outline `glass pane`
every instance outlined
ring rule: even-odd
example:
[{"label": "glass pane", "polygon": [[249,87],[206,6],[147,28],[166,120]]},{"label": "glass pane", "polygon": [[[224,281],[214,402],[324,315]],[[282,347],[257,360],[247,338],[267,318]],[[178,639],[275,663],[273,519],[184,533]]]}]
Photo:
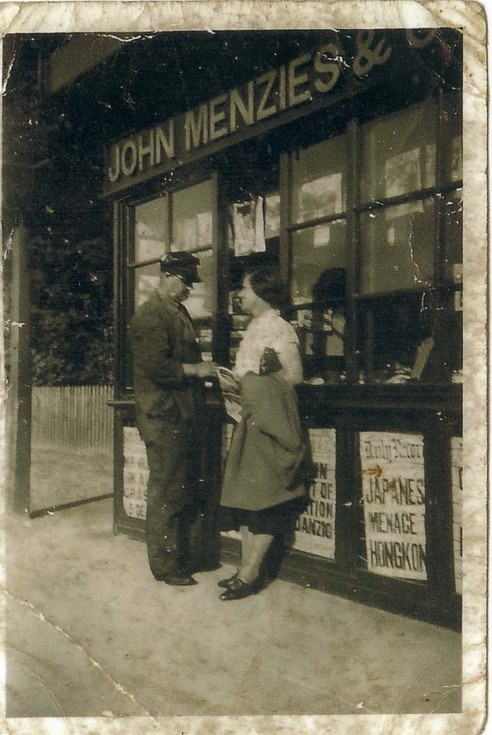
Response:
[{"label": "glass pane", "polygon": [[135,309],[142,305],[149,297],[154,289],[156,288],[159,282],[160,274],[159,263],[140,267],[135,269]]},{"label": "glass pane", "polygon": [[330,296],[327,292],[328,286],[331,282],[327,273],[336,268],[345,268],[346,262],[346,245],[345,241],[346,225],[345,220],[338,220],[327,224],[305,229],[293,233],[292,240],[292,280],[291,293],[294,304],[309,303],[322,300]]},{"label": "glass pane", "polygon": [[436,151],[436,105],[432,99],[413,107],[370,122],[362,126],[361,201],[393,197],[435,185]]},{"label": "glass pane", "polygon": [[361,220],[361,239],[362,251],[361,274],[361,293],[366,294],[424,288],[431,284],[434,275],[435,201],[429,198],[419,201],[411,202],[362,215]]},{"label": "glass pane", "polygon": [[[427,361],[432,344],[427,341],[431,334],[436,315],[436,309],[432,297],[428,293],[394,294],[385,299],[369,305],[361,304],[359,315],[359,326],[361,339],[364,331],[368,340],[367,326],[370,320],[372,321],[372,335],[373,365],[363,365],[364,370],[371,368],[372,378],[375,382],[403,383],[412,377],[419,379]],[[359,343],[359,349],[364,350],[364,345]],[[413,369],[417,368],[416,374]]]},{"label": "glass pane", "polygon": [[463,269],[462,224],[462,212],[463,208],[462,189],[447,195],[443,198],[444,236],[444,277],[446,281],[456,284],[462,283]]},{"label": "glass pane", "polygon": [[212,250],[201,252],[197,255],[200,261],[198,272],[202,282],[193,285],[189,295],[184,304],[193,319],[197,319],[210,317],[212,313],[213,297],[213,265]]},{"label": "glass pane", "polygon": [[212,184],[209,180],[204,182],[174,193],[173,198],[173,225],[172,250],[193,250],[201,247],[212,246],[213,230],[213,193]]},{"label": "glass pane", "polygon": [[135,206],[135,262],[143,261],[160,257],[163,253],[167,251],[168,227],[168,201],[167,195],[157,199]]},{"label": "glass pane", "polygon": [[266,194],[265,199],[265,239],[279,236],[280,232],[280,194],[277,192]]},{"label": "glass pane", "polygon": [[446,182],[461,180],[463,176],[462,167],[463,162],[462,147],[462,95],[461,90],[457,90],[444,99],[444,105],[445,119],[448,130],[448,146],[444,153],[445,178]]},{"label": "glass pane", "polygon": [[292,222],[297,223],[344,212],[346,205],[346,136],[342,135],[299,151],[297,155],[292,160]]}]

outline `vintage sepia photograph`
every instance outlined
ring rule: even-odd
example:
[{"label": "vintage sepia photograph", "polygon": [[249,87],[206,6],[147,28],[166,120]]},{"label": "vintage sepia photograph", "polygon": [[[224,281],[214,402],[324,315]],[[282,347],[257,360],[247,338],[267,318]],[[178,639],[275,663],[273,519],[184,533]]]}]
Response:
[{"label": "vintage sepia photograph", "polygon": [[49,723],[98,718],[79,731],[146,732],[276,733],[275,718],[286,717],[283,732],[317,732],[316,717],[334,718],[333,732],[403,732],[387,716],[448,716],[427,729],[420,718],[404,732],[480,732],[478,714],[467,729],[451,729],[449,717],[465,714],[463,651],[465,560],[482,531],[467,536],[464,512],[467,413],[466,372],[467,251],[464,247],[463,210],[471,206],[464,174],[464,30],[457,24],[363,24],[354,12],[352,24],[260,28],[211,26],[97,29],[3,29],[2,188],[6,488],[5,533],[5,723],[28,722],[33,732],[56,732]]}]

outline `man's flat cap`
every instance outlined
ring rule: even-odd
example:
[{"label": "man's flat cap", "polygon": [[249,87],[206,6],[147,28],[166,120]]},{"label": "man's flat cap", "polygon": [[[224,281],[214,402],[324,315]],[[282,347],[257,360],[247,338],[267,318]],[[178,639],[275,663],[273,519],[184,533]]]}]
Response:
[{"label": "man's flat cap", "polygon": [[161,256],[160,261],[160,268],[161,272],[170,273],[168,274],[181,276],[188,285],[201,282],[198,272],[198,267],[200,263],[199,259],[190,253],[186,252],[170,252]]}]

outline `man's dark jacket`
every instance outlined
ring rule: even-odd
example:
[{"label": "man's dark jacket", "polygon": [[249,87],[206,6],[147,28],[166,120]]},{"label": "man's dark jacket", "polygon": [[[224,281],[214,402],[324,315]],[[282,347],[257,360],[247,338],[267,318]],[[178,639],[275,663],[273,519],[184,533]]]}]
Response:
[{"label": "man's dark jacket", "polygon": [[157,441],[160,421],[175,423],[181,420],[190,421],[196,418],[203,405],[202,388],[199,381],[188,378],[183,374],[183,363],[194,363],[201,362],[201,356],[196,334],[188,313],[183,306],[156,291],[150,297],[136,312],[131,322],[129,331],[133,358],[134,373],[133,378],[135,392],[137,424],[142,440],[147,441]]}]

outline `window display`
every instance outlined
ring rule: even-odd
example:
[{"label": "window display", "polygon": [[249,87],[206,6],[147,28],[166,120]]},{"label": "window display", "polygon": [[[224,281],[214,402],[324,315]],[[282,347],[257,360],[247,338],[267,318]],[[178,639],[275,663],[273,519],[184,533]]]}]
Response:
[{"label": "window display", "polygon": [[292,223],[299,223],[343,213],[346,206],[346,135],[341,135],[297,152],[292,159],[292,212],[291,219]]},{"label": "window display", "polygon": [[202,353],[205,359],[211,359],[213,337],[210,320],[213,312],[213,297],[215,286],[214,262],[212,245],[213,235],[213,189],[211,179],[174,192],[169,192],[154,199],[138,204],[134,208],[135,223],[134,236],[134,258],[130,268],[129,284],[133,284],[133,306],[131,313],[146,301],[159,282],[160,273],[158,260],[167,250],[178,251],[183,250],[195,252],[201,263],[198,270],[202,282],[194,284],[184,304],[194,321],[198,332]]},{"label": "window display", "polygon": [[434,186],[436,181],[436,151],[437,109],[435,101],[431,98],[425,102],[375,120],[361,126],[362,142],[361,171],[361,198],[363,202],[390,198]]},{"label": "window display", "polygon": [[135,262],[147,261],[155,258],[159,258],[168,248],[168,197],[165,195],[156,199],[140,204],[135,207]]},{"label": "window display", "polygon": [[366,294],[428,288],[434,281],[434,254],[436,235],[435,229],[436,221],[435,200],[427,198],[363,214],[361,218],[361,293]]},{"label": "window display", "polygon": [[175,192],[172,196],[172,250],[181,251],[185,250],[192,251],[205,247],[211,247],[213,238],[213,194],[211,180],[206,181]]}]

